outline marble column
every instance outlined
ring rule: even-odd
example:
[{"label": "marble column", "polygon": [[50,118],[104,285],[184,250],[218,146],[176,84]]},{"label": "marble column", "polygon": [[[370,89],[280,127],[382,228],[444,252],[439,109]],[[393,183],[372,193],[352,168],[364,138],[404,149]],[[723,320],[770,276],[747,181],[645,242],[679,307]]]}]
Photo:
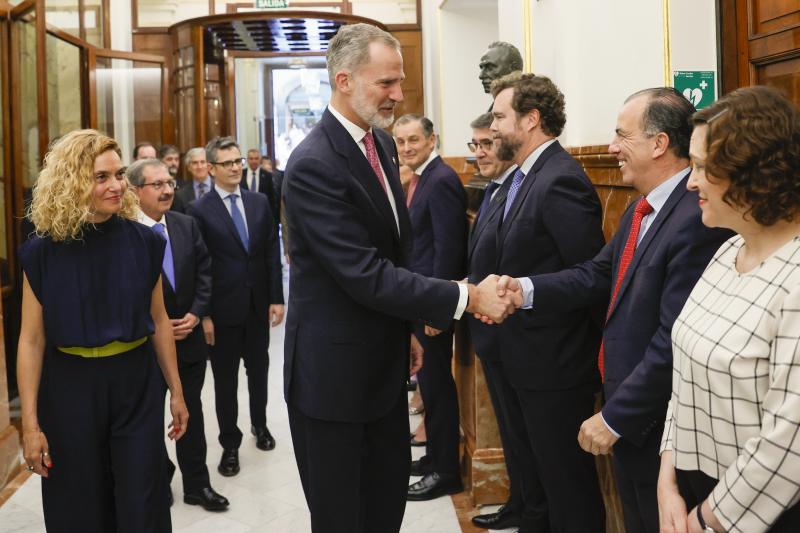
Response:
[{"label": "marble column", "polygon": [[8,386],[6,376],[6,360],[2,312],[2,299],[0,299],[0,490],[20,471],[21,463],[19,434],[16,428],[10,424],[10,414],[8,392]]}]

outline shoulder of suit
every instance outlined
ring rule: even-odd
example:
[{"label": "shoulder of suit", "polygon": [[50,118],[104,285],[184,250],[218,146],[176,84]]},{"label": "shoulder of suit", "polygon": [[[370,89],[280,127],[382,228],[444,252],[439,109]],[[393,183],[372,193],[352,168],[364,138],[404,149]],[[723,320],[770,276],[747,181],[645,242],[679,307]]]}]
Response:
[{"label": "shoulder of suit", "polygon": [[174,211],[168,211],[165,215],[168,223],[175,221],[179,223],[187,224],[191,224],[193,220],[191,216],[181,213]]}]

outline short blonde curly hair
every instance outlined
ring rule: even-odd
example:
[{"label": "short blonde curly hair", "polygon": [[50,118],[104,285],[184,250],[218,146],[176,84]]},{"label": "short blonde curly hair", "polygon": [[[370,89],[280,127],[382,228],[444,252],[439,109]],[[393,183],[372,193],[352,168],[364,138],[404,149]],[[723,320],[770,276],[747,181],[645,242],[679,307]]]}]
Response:
[{"label": "short blonde curly hair", "polygon": [[[45,157],[44,164],[32,192],[32,201],[27,216],[35,227],[38,236],[48,236],[55,241],[78,240],[82,237],[84,228],[92,214],[92,195],[95,184],[94,165],[96,158],[107,151],[113,151],[121,156],[119,145],[115,140],[95,130],[86,129],[72,131],[55,142]],[[135,220],[138,200],[133,190],[126,189],[118,216]]]}]

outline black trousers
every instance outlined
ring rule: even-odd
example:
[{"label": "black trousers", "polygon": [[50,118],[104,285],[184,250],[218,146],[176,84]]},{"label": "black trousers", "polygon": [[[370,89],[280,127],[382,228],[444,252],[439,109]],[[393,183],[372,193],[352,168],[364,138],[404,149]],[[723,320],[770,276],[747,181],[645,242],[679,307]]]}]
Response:
[{"label": "black trousers", "polygon": [[524,506],[521,531],[526,532],[550,531],[543,528],[543,510],[538,507],[543,497],[538,491],[543,490],[546,503],[546,517],[552,530],[565,533],[601,533],[605,531],[605,511],[600,491],[594,457],[581,449],[577,441],[578,432],[582,422],[594,414],[594,386],[584,386],[579,388],[551,391],[516,389],[516,393],[504,407],[508,410],[520,412],[525,424],[509,426],[509,433],[520,464]]},{"label": "black trousers", "polygon": [[406,392],[404,388],[398,390],[397,404],[383,418],[363,423],[354,423],[320,420],[306,416],[290,404],[288,408],[290,426],[296,459],[305,495],[311,515],[312,533],[394,533],[400,530],[405,509],[411,457],[410,450]]},{"label": "black trousers", "polygon": [[[516,451],[511,444],[511,439],[509,435],[509,424],[525,424],[522,418],[515,420],[508,420],[503,414],[503,397],[514,394],[514,390],[504,374],[501,360],[481,360],[488,389],[498,424],[509,481],[509,498],[505,505],[506,509],[512,512],[521,514],[523,507],[520,473]],[[541,509],[547,509],[543,491],[540,487],[537,493],[541,495],[542,500],[539,505]],[[538,484],[538,478],[529,482]]]},{"label": "black trousers", "polygon": [[[691,511],[696,506],[707,498],[719,481],[698,470],[690,471],[675,469],[679,491],[687,506],[687,511]],[[794,506],[784,511],[773,525],[767,530],[771,533],[797,533],[800,529],[800,504],[795,504]]]},{"label": "black trousers", "polygon": [[38,404],[41,427],[48,441],[53,465],[48,477],[42,479],[42,493],[45,524],[48,532],[83,533],[171,532],[171,523],[168,503],[166,470],[163,458],[164,444],[164,381],[149,341],[135,349],[115,356],[91,359],[62,353],[52,348],[47,351],[43,367]]},{"label": "black trousers", "polygon": [[243,436],[237,425],[238,411],[237,395],[239,362],[240,358],[244,361],[247,377],[251,423],[257,427],[266,427],[267,388],[269,361],[268,349],[269,339],[269,325],[266,319],[259,319],[251,313],[244,324],[237,326],[215,325],[215,344],[211,350],[211,364],[214,377],[215,389],[216,412],[220,431],[219,441],[224,449],[239,449]]},{"label": "black trousers", "polygon": [[653,459],[652,478],[639,471],[637,478],[631,476],[615,455],[612,460],[615,478],[623,510],[623,514],[626,531],[632,533],[659,533],[659,518],[657,496],[657,481],[659,456],[654,452]]},{"label": "black trousers", "polygon": [[442,474],[460,475],[459,456],[459,414],[457,392],[452,373],[453,333],[445,331],[434,337],[429,337],[424,334],[424,327],[415,327],[415,334],[424,349],[424,364],[418,375],[420,390],[425,408],[425,427],[427,440],[426,451],[426,462],[431,466],[432,471]]},{"label": "black trousers", "polygon": [[209,472],[206,464],[207,448],[204,426],[204,419],[201,396],[206,370],[206,360],[204,359],[189,362],[179,359],[178,365],[179,373],[183,388],[185,400],[190,416],[187,432],[176,443],[176,453],[178,462],[182,475],[184,493],[196,493],[201,489],[210,486]]}]

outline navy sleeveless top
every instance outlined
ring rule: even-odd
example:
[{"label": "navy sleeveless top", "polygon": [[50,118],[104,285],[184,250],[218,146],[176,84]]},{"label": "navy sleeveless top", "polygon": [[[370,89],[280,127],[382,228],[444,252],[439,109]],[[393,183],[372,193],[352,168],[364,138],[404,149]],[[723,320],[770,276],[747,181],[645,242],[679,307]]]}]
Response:
[{"label": "navy sleeveless top", "polygon": [[86,226],[83,239],[56,242],[48,237],[33,237],[20,247],[19,255],[23,270],[36,297],[42,306],[45,333],[48,346],[81,347],[99,347],[114,341],[131,342],[154,332],[154,326],[150,311],[151,295],[160,273],[166,243],[150,227],[113,215],[107,222]]}]

